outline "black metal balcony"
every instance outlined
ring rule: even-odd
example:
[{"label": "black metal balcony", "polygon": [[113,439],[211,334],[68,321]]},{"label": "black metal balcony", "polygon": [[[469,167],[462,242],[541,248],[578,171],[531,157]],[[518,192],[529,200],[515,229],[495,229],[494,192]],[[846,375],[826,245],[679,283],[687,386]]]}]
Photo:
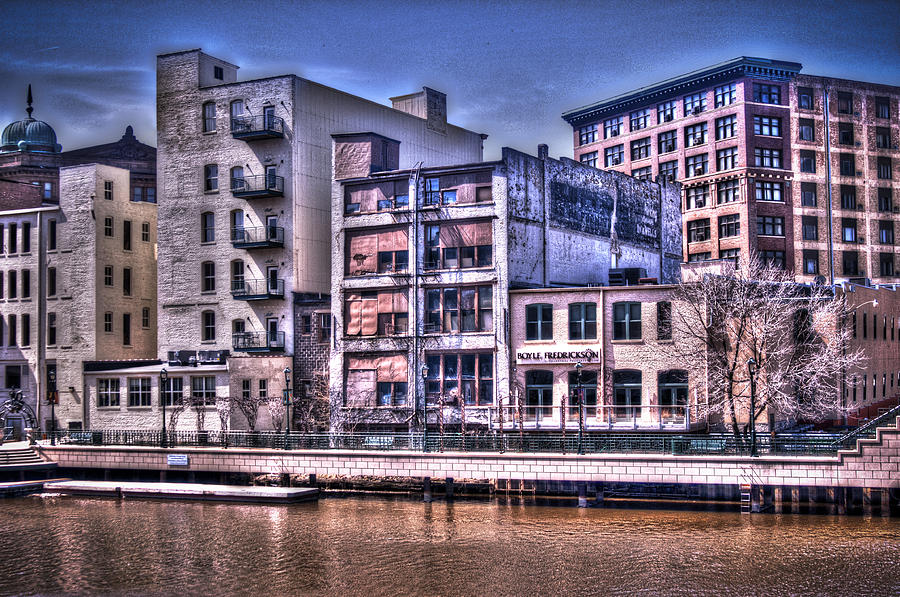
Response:
[{"label": "black metal balcony", "polygon": [[280,279],[274,280],[260,279],[258,280],[233,280],[231,288],[232,297],[237,300],[243,300],[252,301],[257,300],[280,299],[284,299],[284,280]]},{"label": "black metal balcony", "polygon": [[238,351],[251,353],[282,352],[285,350],[285,332],[281,331],[277,332],[255,331],[249,332],[239,332],[232,335],[233,350]]},{"label": "black metal balcony", "polygon": [[247,141],[276,138],[284,138],[284,122],[282,118],[271,115],[248,116],[231,117],[231,130],[233,138]]},{"label": "black metal balcony", "polygon": [[265,226],[261,227],[253,227],[231,228],[231,241],[234,248],[243,248],[247,249],[260,248],[280,248],[284,246],[284,228],[275,226]]},{"label": "black metal balcony", "polygon": [[283,196],[284,192],[284,177],[270,174],[264,175],[253,175],[236,178],[231,178],[231,192],[235,197],[252,198],[275,197]]}]

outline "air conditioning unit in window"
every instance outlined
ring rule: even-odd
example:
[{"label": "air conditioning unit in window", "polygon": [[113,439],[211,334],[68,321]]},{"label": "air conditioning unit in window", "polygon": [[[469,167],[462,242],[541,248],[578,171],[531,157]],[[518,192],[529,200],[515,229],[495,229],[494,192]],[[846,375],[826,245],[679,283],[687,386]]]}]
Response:
[{"label": "air conditioning unit in window", "polygon": [[670,143],[665,146],[665,150],[666,152],[670,152],[674,151],[674,144],[673,144]]},{"label": "air conditioning unit in window", "polygon": [[613,158],[611,162],[611,165],[616,166],[616,165],[620,165],[621,162],[622,161],[617,158]]},{"label": "air conditioning unit in window", "polygon": [[693,144],[696,145],[700,145],[704,143],[702,135],[695,135]]},{"label": "air conditioning unit in window", "polygon": [[613,137],[618,136],[619,134],[619,130],[617,129],[615,129],[611,131],[610,136]]},{"label": "air conditioning unit in window", "polygon": [[703,112],[702,108],[699,106],[696,107],[695,106],[692,112],[695,116]]},{"label": "air conditioning unit in window", "polygon": [[668,122],[673,120],[674,116],[670,113],[666,113],[664,116],[664,121]]},{"label": "air conditioning unit in window", "polygon": [[860,244],[865,244],[865,237],[862,235],[858,235],[857,238],[857,243]]}]

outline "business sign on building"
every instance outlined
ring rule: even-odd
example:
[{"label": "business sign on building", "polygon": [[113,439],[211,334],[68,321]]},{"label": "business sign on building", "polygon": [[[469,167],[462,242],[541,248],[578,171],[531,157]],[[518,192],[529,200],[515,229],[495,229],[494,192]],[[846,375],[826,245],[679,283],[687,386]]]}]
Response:
[{"label": "business sign on building", "polygon": [[595,362],[599,360],[599,353],[591,349],[584,350],[564,351],[556,351],[516,352],[516,365],[535,364],[573,364],[578,362],[587,363]]}]

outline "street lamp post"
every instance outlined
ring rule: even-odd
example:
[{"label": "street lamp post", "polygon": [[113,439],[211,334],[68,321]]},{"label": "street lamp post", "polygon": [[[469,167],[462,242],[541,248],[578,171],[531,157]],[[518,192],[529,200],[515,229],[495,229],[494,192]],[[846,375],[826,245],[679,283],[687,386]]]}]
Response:
[{"label": "street lamp post", "polygon": [[423,386],[423,451],[428,453],[427,434],[427,379],[429,368],[427,364],[423,364],[421,371],[422,372]]},{"label": "street lamp post", "polygon": [[168,371],[163,367],[160,372],[160,382],[159,395],[162,412],[162,427],[161,448],[168,448],[166,424],[166,400],[167,402],[166,388],[168,380]]},{"label": "street lamp post", "polygon": [[584,414],[582,383],[582,370],[584,365],[580,362],[575,363],[576,372],[577,394],[577,400],[579,416],[578,452],[579,456],[584,454],[583,447]]},{"label": "street lamp post", "polygon": [[55,405],[58,394],[56,388],[56,376],[55,365],[54,368],[48,370],[48,394],[51,410],[50,433],[51,431],[51,445],[56,445],[56,438],[55,433],[56,429],[55,416]]},{"label": "street lamp post", "polygon": [[286,367],[283,371],[285,380],[285,386],[283,399],[283,403],[285,407],[285,444],[284,448],[285,450],[289,449],[290,417],[291,395],[291,376],[290,378],[291,369]]},{"label": "street lamp post", "polygon": [[758,371],[757,363],[753,357],[747,360],[747,366],[750,379],[750,457],[754,457],[758,456],[756,439],[756,426],[755,421],[756,415],[755,411],[756,403],[756,375]]}]

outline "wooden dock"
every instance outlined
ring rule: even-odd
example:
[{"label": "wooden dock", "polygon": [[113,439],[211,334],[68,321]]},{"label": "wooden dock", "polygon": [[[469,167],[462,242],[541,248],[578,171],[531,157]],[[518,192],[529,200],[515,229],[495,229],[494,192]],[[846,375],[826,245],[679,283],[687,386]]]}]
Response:
[{"label": "wooden dock", "polygon": [[124,482],[112,481],[67,481],[44,482],[44,491],[64,494],[143,498],[273,503],[292,503],[317,500],[319,495],[318,488],[299,488],[256,486],[241,486],[186,483]]}]

